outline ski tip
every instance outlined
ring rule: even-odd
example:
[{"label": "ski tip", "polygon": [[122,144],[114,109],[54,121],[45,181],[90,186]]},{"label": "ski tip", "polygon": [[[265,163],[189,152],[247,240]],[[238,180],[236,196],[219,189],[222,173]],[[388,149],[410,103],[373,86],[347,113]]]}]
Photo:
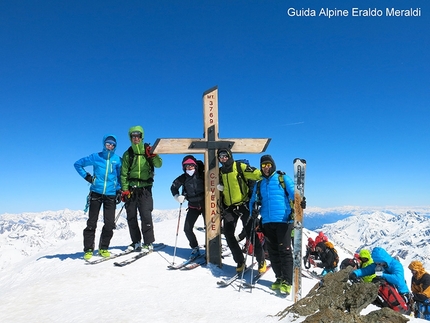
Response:
[{"label": "ski tip", "polygon": [[295,158],[293,161],[293,163],[295,163],[299,161],[303,163],[304,164],[306,164],[306,160],[301,158]]}]

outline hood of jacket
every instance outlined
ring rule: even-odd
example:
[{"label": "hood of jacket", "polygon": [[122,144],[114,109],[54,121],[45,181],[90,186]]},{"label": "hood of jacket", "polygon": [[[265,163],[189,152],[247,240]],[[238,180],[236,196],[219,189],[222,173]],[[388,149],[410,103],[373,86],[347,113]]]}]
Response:
[{"label": "hood of jacket", "polygon": [[[117,146],[117,139],[115,135],[109,134],[105,134],[107,135],[103,136],[102,144],[103,146],[102,154],[105,159],[107,159],[115,153]],[[112,139],[113,138],[116,144],[112,150],[108,150],[105,146],[106,139],[109,137],[112,137],[108,139]]]},{"label": "hood of jacket", "polygon": [[408,267],[411,270],[416,271],[416,275],[413,275],[418,279],[420,279],[425,273],[426,272],[424,266],[423,268],[423,264],[419,261],[415,260],[411,262]]},{"label": "hood of jacket", "polygon": [[[131,143],[131,146],[133,150],[136,154],[143,154],[144,152],[144,131],[142,127],[140,126],[132,126],[134,127],[130,127],[128,131],[129,139]],[[139,144],[134,144],[131,137],[131,133],[133,133],[134,132],[141,132],[142,134],[142,139]]]},{"label": "hood of jacket", "polygon": [[371,255],[374,262],[375,263],[385,263],[389,268],[393,259],[388,253],[386,250],[380,247],[376,247],[372,250],[372,254]]}]

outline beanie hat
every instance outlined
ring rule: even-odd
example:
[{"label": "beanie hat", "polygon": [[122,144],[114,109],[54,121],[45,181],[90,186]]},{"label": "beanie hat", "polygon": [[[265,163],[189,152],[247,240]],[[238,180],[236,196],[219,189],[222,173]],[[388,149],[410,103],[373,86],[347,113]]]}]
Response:
[{"label": "beanie hat", "polygon": [[[271,155],[263,155],[260,160],[260,167],[262,171],[261,165],[264,163],[271,163],[272,165],[271,169],[270,167],[270,172],[269,176],[273,174],[276,170],[276,165]],[[263,172],[263,174],[264,177],[269,177],[264,174]]]},{"label": "beanie hat", "polygon": [[112,136],[108,136],[107,138],[106,136],[105,143],[106,145],[106,143],[111,144],[116,146],[116,139]]}]

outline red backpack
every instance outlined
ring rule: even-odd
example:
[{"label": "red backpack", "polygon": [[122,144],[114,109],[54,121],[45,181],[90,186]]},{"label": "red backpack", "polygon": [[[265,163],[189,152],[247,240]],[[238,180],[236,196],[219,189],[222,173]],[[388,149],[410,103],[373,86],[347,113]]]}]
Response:
[{"label": "red backpack", "polygon": [[380,285],[377,298],[375,301],[375,305],[382,307],[388,307],[400,313],[410,315],[411,311],[408,304],[406,299],[401,295],[399,293],[396,288],[388,283],[384,280],[379,280]]}]

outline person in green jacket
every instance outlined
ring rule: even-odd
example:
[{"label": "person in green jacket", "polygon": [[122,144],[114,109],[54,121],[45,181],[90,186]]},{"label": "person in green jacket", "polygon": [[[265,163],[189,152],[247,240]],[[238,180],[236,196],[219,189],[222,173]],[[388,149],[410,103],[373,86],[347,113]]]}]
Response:
[{"label": "person in green jacket", "polygon": [[[370,251],[366,249],[363,249],[359,252],[360,268],[364,268],[368,266],[374,262],[372,258],[371,253]],[[372,281],[376,276],[376,274],[372,274],[372,275],[361,277],[362,278],[364,282],[372,282]]]},{"label": "person in green jacket", "polygon": [[[154,178],[154,167],[159,168],[162,166],[162,160],[160,156],[156,154],[150,154],[151,146],[143,143],[144,132],[142,126],[132,126],[128,132],[131,143],[129,149],[123,154],[122,161],[121,176],[122,200],[126,203],[127,221],[132,242],[128,248],[133,250],[145,252],[153,252],[153,247],[152,243],[155,241],[152,216],[153,204],[152,189]],[[141,220],[141,232],[138,223],[137,210],[139,212]],[[143,246],[141,242],[143,236]]]}]

